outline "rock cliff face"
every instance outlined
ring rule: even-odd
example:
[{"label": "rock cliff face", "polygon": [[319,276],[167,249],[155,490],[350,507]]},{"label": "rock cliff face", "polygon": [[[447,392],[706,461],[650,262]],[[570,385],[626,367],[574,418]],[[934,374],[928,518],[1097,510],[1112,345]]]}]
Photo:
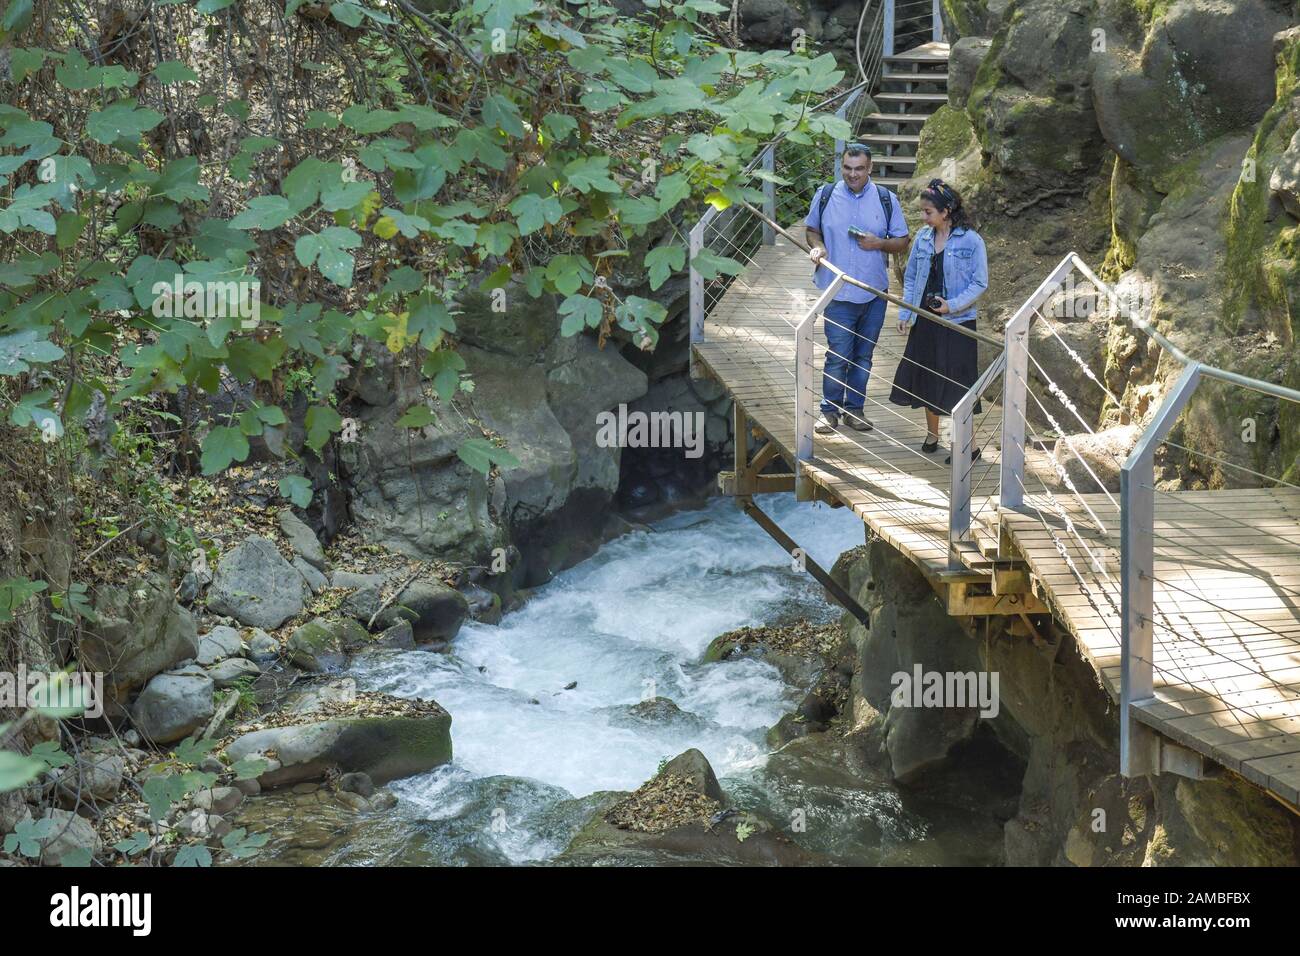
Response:
[{"label": "rock cliff face", "polygon": [[[458,320],[459,347],[476,387],[448,409],[440,403],[433,423],[415,432],[395,424],[410,405],[422,398],[405,386],[399,370],[377,368],[359,390],[361,427],[357,442],[343,445],[342,464],[352,491],[353,512],[363,535],[410,556],[451,558],[471,563],[488,564],[493,548],[517,548],[522,559],[512,564],[516,586],[534,586],[589,554],[600,541],[619,482],[621,449],[599,447],[597,414],[644,396],[647,378],[612,346],[602,349],[589,336],[561,337],[554,297],[531,299],[520,289],[506,289],[503,300],[479,293],[465,299]],[[455,453],[463,439],[488,434],[499,435],[520,464],[487,478],[471,470]]]},{"label": "rock cliff face", "polygon": [[[1005,766],[1023,767],[1018,808],[1004,826],[1007,865],[1293,865],[1300,863],[1300,819],[1244,780],[1230,773],[1198,782],[1166,774],[1145,780],[1125,780],[1118,775],[1118,713],[1067,633],[1046,619],[1039,624],[1046,641],[1040,647],[1021,629],[1004,621],[948,618],[920,571],[887,545],[876,542],[843,556],[833,572],[871,614],[870,630],[845,613],[842,626],[857,652],[857,665],[850,692],[852,736],[879,744],[897,782],[925,791],[970,740],[993,740],[1012,757]],[[982,672],[999,676],[997,716],[983,716],[973,707],[918,707],[894,703],[894,673],[911,673],[918,663],[924,672]]]}]

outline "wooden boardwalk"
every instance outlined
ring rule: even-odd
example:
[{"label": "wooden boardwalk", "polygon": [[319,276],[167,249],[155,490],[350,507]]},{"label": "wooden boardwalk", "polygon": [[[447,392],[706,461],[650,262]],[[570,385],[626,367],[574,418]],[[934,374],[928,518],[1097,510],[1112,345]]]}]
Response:
[{"label": "wooden boardwalk", "polygon": [[[1173,741],[1237,772],[1297,811],[1300,806],[1300,491],[1291,489],[1157,493],[1154,638],[1155,700],[1134,708],[1138,719]],[[972,529],[976,539],[995,548],[1000,531],[1031,575],[1032,591],[1071,632],[1113,699],[1120,699],[1120,519],[1116,500],[1104,494],[1033,493],[1050,470],[1043,453],[1029,449],[1025,506],[999,514],[998,408],[987,402],[974,431],[984,456],[972,469]],[[829,496],[855,511],[874,532],[911,560],[939,587],[954,576],[949,568],[947,448],[928,456],[918,451],[925,433],[923,412],[890,404],[887,397],[906,342],[891,304],[875,355],[865,415],[877,426],[870,432],[847,431],[815,438],[814,458],[803,470]],[[817,300],[809,262],[800,250],[778,238],[777,245],[760,247],[749,267],[708,310],[704,341],[693,345],[696,364],[723,385],[789,463],[794,463],[795,431],[794,325]],[[819,316],[815,364],[821,370],[826,341]],[[981,576],[976,563],[960,577],[969,581]]]}]

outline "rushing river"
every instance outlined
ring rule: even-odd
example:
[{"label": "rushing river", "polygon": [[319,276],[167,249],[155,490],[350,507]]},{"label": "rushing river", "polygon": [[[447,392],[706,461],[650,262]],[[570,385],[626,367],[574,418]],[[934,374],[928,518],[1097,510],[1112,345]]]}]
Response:
[{"label": "rushing river", "polygon": [[[786,820],[795,809],[812,820],[806,846],[844,861],[987,862],[988,839],[978,820],[941,821],[939,841],[931,839],[936,824],[904,806],[899,794],[883,780],[871,785],[833,766],[768,755],[764,734],[800,697],[769,664],[752,660],[699,663],[711,639],[733,628],[806,618],[825,622],[839,616],[811,575],[793,572],[788,555],[728,500],[716,499],[701,511],[683,512],[610,542],[591,558],[554,578],[497,626],[467,622],[447,653],[384,651],[357,658],[350,673],[360,689],[436,700],[452,714],[453,762],[390,786],[400,800],[395,810],[359,819],[317,820],[314,838],[270,850],[267,862],[447,864],[515,864],[544,862],[560,853],[591,813],[600,791],[634,789],[654,775],[661,762],[695,746],[703,752],[736,802]],[[797,503],[787,496],[765,496],[759,502],[823,568],[863,540],[863,524],[847,510]],[[647,717],[631,708],[655,696],[672,699],[681,712]],[[880,853],[892,845],[904,856]]]}]

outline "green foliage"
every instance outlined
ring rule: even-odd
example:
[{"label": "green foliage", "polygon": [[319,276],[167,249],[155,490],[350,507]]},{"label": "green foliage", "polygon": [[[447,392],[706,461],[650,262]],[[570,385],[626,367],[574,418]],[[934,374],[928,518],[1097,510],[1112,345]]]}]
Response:
[{"label": "green foliage", "polygon": [[[332,64],[303,63],[302,69],[334,78],[307,99],[280,95],[271,111],[234,98],[201,69],[180,37],[212,16],[231,30],[233,0],[202,0],[193,7],[176,6],[177,38],[159,45],[153,64],[92,65],[71,41],[64,50],[10,45],[16,105],[0,107],[0,232],[19,238],[18,253],[0,267],[0,376],[39,372],[46,380],[11,400],[10,422],[37,430],[50,421],[59,436],[70,415],[64,387],[77,366],[102,355],[126,373],[95,382],[114,421],[135,397],[185,388],[216,394],[223,367],[241,381],[279,382],[308,392],[307,445],[318,452],[341,427],[330,395],[358,338],[420,353],[415,362],[443,403],[472,387],[451,341],[455,328],[449,310],[476,267],[486,266],[496,282],[523,277],[528,294],[560,293],[564,334],[621,330],[642,348],[652,348],[667,312],[652,300],[616,302],[593,284],[602,258],[627,254],[630,241],[687,201],[725,203],[761,197],[743,168],[763,139],[782,131],[801,142],[832,131],[834,120],[805,107],[843,78],[829,54],[753,53],[718,47],[700,20],[726,10],[709,0],[651,3],[647,18],[621,18],[606,4],[532,0],[481,0],[427,13],[348,0],[328,5],[331,22],[358,32],[354,50],[374,87],[361,92]],[[253,291],[264,317],[249,327],[213,301],[165,311],[173,286],[277,279]],[[208,476],[246,459],[265,419],[242,417],[208,427],[199,464]],[[248,0],[238,10],[253,28],[307,30],[297,0],[281,5]],[[210,126],[234,120],[239,133],[226,149],[168,144],[193,117]],[[652,290],[687,267],[684,247],[674,242],[646,254]],[[460,457],[477,470],[512,466],[508,453],[475,439]],[[649,156],[622,148],[605,133],[638,124],[657,130]],[[10,0],[0,29],[17,36],[31,21],[30,0]],[[738,264],[706,252],[695,263],[707,277],[733,273]],[[420,277],[418,286],[393,292],[393,279],[404,271]],[[307,491],[291,480],[281,492],[301,506]],[[285,144],[304,130],[309,134],[288,165]],[[433,74],[425,57],[450,56],[451,69]],[[581,88],[577,104],[555,91]]]},{"label": "green foliage", "polygon": [[41,852],[41,842],[52,835],[56,821],[49,818],[38,820],[27,820],[19,822],[12,833],[5,836],[3,846],[5,853],[17,853],[31,859],[39,859]]}]

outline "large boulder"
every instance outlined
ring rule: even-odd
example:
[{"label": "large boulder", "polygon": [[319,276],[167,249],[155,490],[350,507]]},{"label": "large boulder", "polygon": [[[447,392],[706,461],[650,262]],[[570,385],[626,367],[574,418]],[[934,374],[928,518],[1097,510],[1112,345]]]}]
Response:
[{"label": "large boulder", "polygon": [[991,49],[992,41],[989,37],[968,36],[962,38],[951,44],[948,71],[949,77],[947,86],[950,106],[960,109],[965,107],[978,70]]},{"label": "large boulder", "polygon": [[303,611],[305,586],[301,576],[280,554],[272,542],[263,537],[252,537],[223,556],[218,564],[208,596],[208,608],[216,613],[232,616],[246,625],[274,629]]},{"label": "large boulder", "polygon": [[359,415],[363,424],[357,441],[341,445],[340,458],[352,490],[352,509],[360,533],[368,540],[404,554],[419,557],[435,556],[472,562],[479,561],[503,534],[488,505],[499,507],[502,501],[493,502],[493,489],[486,478],[470,468],[456,454],[464,440],[475,436],[460,417],[440,404],[432,407],[433,423],[415,431],[395,424],[415,400],[404,398],[387,407],[366,410]]},{"label": "large boulder", "polygon": [[1011,216],[1049,197],[1083,193],[1101,158],[1104,144],[1098,129],[1092,100],[1090,61],[1093,29],[1099,25],[1094,0],[1021,0],[1005,31],[997,34],[973,81],[967,105],[991,173],[992,195]]},{"label": "large boulder", "polygon": [[640,398],[648,391],[646,375],[626,360],[612,346],[601,349],[591,337],[583,335],[555,342],[547,353],[546,396],[555,419],[569,436],[576,466],[572,481],[574,488],[595,487],[612,495],[618,489],[620,473],[620,449],[597,447],[597,414]]},{"label": "large boulder", "polygon": [[153,678],[137,698],[132,711],[135,727],[142,737],[157,744],[166,744],[182,739],[205,725],[214,715],[214,681],[201,671],[169,674],[161,674]]},{"label": "large boulder", "polygon": [[141,687],[153,676],[183,661],[194,658],[198,652],[197,628],[192,614],[176,602],[168,582],[160,575],[151,575],[120,586],[104,585],[96,590],[94,603],[95,621],[89,624],[80,642],[79,656],[83,670],[104,673],[105,712],[109,717],[121,716],[131,693]]},{"label": "large boulder", "polygon": [[1127,162],[1154,172],[1167,166],[1171,157],[1179,157],[1221,135],[1254,124],[1262,117],[1274,98],[1274,72],[1271,52],[1272,36],[1289,24],[1289,17],[1261,0],[1181,0],[1170,7],[1140,45],[1140,55],[1121,43],[1108,43],[1107,50],[1097,55],[1093,69],[1092,84],[1098,125],[1108,144]]},{"label": "large boulder", "polygon": [[450,730],[451,716],[431,701],[418,702],[424,713],[412,716],[341,718],[262,730],[243,735],[226,747],[226,753],[233,762],[248,757],[264,757],[271,767],[256,778],[264,789],[320,778],[330,772],[363,772],[380,785],[396,779],[422,773],[449,761],[452,755]]},{"label": "large boulder", "polygon": [[468,615],[468,602],[459,592],[436,579],[425,578],[413,581],[407,585],[388,608],[380,615],[379,621],[386,629],[405,620],[410,623],[415,640],[420,643],[449,641],[454,638]]}]

